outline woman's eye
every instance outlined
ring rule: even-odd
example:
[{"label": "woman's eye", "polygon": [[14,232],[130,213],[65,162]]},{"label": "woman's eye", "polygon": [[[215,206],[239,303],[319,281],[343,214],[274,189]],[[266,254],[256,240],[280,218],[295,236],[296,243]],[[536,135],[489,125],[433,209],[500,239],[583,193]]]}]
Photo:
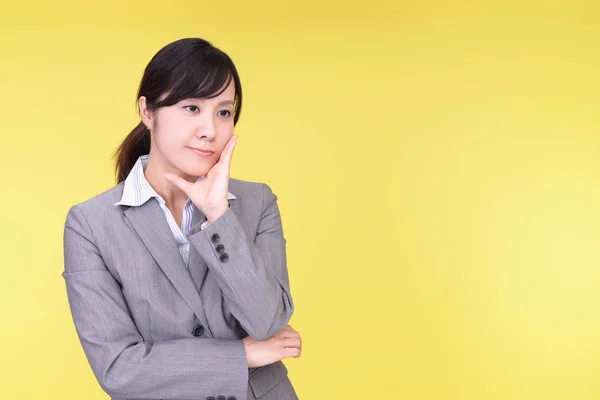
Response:
[{"label": "woman's eye", "polygon": [[218,112],[221,117],[229,117],[231,114],[232,113],[228,110],[222,110]]},{"label": "woman's eye", "polygon": [[193,105],[188,105],[190,106],[185,106],[184,108],[193,113],[195,113],[200,110],[199,109],[197,106]]}]

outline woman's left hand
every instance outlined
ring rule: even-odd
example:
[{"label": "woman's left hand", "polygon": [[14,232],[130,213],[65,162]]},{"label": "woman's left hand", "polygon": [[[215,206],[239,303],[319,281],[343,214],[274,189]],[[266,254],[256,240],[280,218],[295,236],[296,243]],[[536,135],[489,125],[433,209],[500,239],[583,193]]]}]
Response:
[{"label": "woman's left hand", "polygon": [[183,191],[194,204],[207,218],[208,222],[212,222],[222,215],[229,208],[228,199],[228,189],[231,161],[233,150],[236,144],[237,135],[232,135],[221,154],[219,160],[210,170],[204,178],[194,183],[188,181],[174,174],[164,174],[165,178]]}]

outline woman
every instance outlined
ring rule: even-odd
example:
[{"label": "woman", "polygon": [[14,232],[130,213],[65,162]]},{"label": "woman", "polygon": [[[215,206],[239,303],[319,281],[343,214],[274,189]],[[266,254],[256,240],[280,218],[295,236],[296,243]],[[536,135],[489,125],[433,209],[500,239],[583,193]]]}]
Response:
[{"label": "woman", "polygon": [[290,293],[286,263],[286,243],[276,197],[266,184],[241,181],[229,177],[231,158],[238,137],[232,133],[242,106],[241,84],[235,66],[227,55],[204,40],[190,38],[176,41],[162,48],[146,67],[138,92],[138,102],[141,121],[119,147],[116,154],[118,185],[71,208],[66,218],[64,237],[65,270],[63,274],[75,327],[93,371],[102,388],[114,399],[200,399],[204,400],[297,399],[281,359],[301,356],[301,336],[287,324],[294,308]]}]

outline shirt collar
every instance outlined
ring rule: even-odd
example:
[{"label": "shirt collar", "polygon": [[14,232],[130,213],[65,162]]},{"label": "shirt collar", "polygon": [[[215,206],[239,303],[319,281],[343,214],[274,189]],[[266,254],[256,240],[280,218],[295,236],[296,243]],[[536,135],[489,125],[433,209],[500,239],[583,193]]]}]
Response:
[{"label": "shirt collar", "polygon": [[[147,154],[139,157],[134,166],[128,175],[124,182],[124,186],[121,200],[114,205],[136,206],[140,206],[153,197],[160,198],[160,197],[145,178],[144,172],[148,162],[149,154]],[[228,199],[237,199],[232,193],[228,192]],[[203,176],[199,176],[197,181],[203,178]]]}]

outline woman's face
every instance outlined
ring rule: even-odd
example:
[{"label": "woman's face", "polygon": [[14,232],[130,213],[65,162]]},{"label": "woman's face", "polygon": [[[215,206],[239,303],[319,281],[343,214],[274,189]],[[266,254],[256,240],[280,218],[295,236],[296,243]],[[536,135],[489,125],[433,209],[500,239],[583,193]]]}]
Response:
[{"label": "woman's face", "polygon": [[[233,134],[234,126],[234,119],[233,115],[234,107],[235,89],[234,82],[232,79],[227,88],[219,96],[208,99],[187,99],[168,107],[160,107],[153,113],[149,113],[145,109],[145,100],[139,103],[144,121],[151,131],[151,158],[166,164],[164,170],[175,173],[191,181],[200,176],[206,175],[211,168],[218,160],[226,144]],[[209,153],[201,153],[200,150],[205,150]]]}]

